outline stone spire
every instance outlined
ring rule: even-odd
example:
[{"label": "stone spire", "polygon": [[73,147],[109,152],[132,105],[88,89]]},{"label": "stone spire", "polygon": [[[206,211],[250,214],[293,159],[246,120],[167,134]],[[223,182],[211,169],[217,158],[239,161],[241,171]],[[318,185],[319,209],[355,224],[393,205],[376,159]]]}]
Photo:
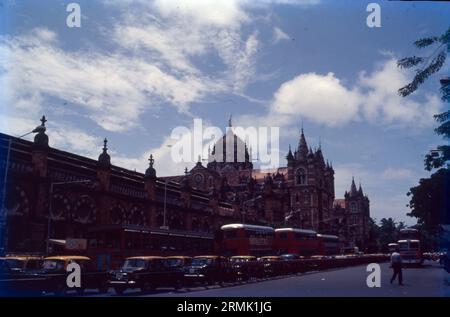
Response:
[{"label": "stone spire", "polygon": [[363,196],[363,192],[362,188],[361,183],[359,183],[359,187],[358,192],[359,195]]},{"label": "stone spire", "polygon": [[294,157],[292,153],[291,146],[289,143],[289,148],[288,153],[286,157],[287,160],[290,161],[294,159]]},{"label": "stone spire", "polygon": [[308,148],[306,140],[304,135],[304,131],[302,127],[301,132],[301,134],[299,142],[298,147],[296,154],[296,159],[306,159],[306,158],[308,154]]},{"label": "stone spire", "polygon": [[350,196],[355,196],[357,193],[356,185],[355,184],[354,177],[352,177],[352,182],[350,192]]}]

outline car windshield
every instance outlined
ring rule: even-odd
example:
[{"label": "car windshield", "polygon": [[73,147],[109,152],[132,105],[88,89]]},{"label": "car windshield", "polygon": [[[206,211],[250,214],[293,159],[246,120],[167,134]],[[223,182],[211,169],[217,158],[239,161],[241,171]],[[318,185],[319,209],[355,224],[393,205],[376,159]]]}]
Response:
[{"label": "car windshield", "polygon": [[24,260],[14,259],[6,259],[7,265],[8,263],[9,268],[14,269],[22,269],[24,266]]},{"label": "car windshield", "polygon": [[167,258],[166,262],[169,267],[176,267],[183,266],[183,262],[184,263],[182,259],[172,258],[168,259]]},{"label": "car windshield", "polygon": [[64,268],[64,264],[65,264],[63,260],[44,260],[43,265],[42,263],[42,268],[46,270],[63,270]]},{"label": "car windshield", "polygon": [[195,258],[194,260],[193,258],[192,265],[195,266],[199,266],[212,264],[213,260],[214,259],[206,258]]},{"label": "car windshield", "polygon": [[297,255],[291,254],[285,254],[287,255],[282,255],[280,256],[284,259],[297,259],[298,257]]},{"label": "car windshield", "polygon": [[126,259],[122,267],[123,269],[136,268],[146,268],[147,266],[147,261],[143,259]]},{"label": "car windshield", "polygon": [[276,261],[278,259],[276,258],[260,258],[260,261],[268,262],[272,261]]},{"label": "car windshield", "polygon": [[251,260],[250,258],[231,258],[231,262],[239,263],[240,262],[247,262]]},{"label": "car windshield", "polygon": [[5,272],[9,270],[9,267],[6,261],[7,260],[1,259],[0,260],[0,272]]}]

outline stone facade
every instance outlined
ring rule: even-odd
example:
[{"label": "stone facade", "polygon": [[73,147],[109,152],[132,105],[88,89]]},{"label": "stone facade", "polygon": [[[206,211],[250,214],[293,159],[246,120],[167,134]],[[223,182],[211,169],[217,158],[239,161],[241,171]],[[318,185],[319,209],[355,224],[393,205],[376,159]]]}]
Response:
[{"label": "stone facade", "polygon": [[[8,169],[4,206],[7,214],[7,225],[0,237],[9,237],[6,243],[8,251],[43,251],[48,237],[55,239],[83,238],[94,228],[105,226],[130,226],[148,229],[159,228],[210,235],[224,224],[240,222],[278,227],[291,226],[340,235],[355,243],[363,243],[366,234],[369,214],[369,200],[353,183],[350,192],[346,193],[344,206],[339,207],[335,204],[334,181],[334,170],[330,163],[325,162],[320,145],[315,151],[308,146],[302,129],[298,145],[293,153],[289,147],[287,158],[287,166],[271,170],[258,170],[253,168],[252,158],[245,144],[235,147],[241,140],[229,131],[210,153],[205,167],[200,158],[197,164],[183,175],[159,178],[153,166],[154,158],[150,156],[148,169],[143,174],[112,165],[106,140],[97,161],[49,147],[44,117],[32,143],[0,133],[1,156],[0,161],[2,173]],[[237,153],[238,148],[243,149],[244,153]]]}]

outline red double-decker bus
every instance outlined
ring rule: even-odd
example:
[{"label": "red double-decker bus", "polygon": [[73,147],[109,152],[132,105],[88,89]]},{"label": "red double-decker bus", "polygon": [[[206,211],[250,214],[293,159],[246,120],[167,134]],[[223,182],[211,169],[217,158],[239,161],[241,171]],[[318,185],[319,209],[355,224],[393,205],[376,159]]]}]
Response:
[{"label": "red double-decker bus", "polygon": [[317,237],[319,241],[319,245],[318,254],[323,255],[333,255],[340,254],[341,252],[341,244],[339,240],[339,237],[334,235],[328,235],[318,234]]},{"label": "red double-decker bus", "polygon": [[419,265],[423,263],[423,255],[421,247],[420,238],[420,232],[416,229],[408,228],[400,230],[398,244],[403,264],[410,264]]},{"label": "red double-decker bus", "polygon": [[219,232],[216,237],[216,251],[217,253],[229,256],[234,255],[248,255],[261,256],[273,254],[273,249],[274,229],[270,227],[244,224],[228,224],[221,227]]},{"label": "red double-decker bus", "polygon": [[310,256],[318,253],[319,247],[319,240],[317,237],[317,232],[313,230],[300,229],[294,228],[280,228],[275,230],[274,247],[276,252],[280,254],[284,254],[288,253],[293,254],[298,254],[304,256]]}]

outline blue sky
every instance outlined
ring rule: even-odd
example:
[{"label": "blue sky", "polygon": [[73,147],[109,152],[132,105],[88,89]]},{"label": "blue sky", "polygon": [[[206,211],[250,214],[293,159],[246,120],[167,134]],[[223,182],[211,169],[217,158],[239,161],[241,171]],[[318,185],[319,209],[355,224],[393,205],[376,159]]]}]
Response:
[{"label": "blue sky", "polygon": [[[372,217],[392,217],[413,224],[414,220],[406,216],[408,199],[405,193],[427,174],[423,169],[423,155],[442,141],[433,134],[433,115],[445,107],[438,98],[438,75],[431,78],[418,92],[407,98],[400,98],[395,91],[412,78],[413,72],[397,69],[395,60],[409,55],[430,53],[417,51],[412,44],[418,38],[443,33],[449,26],[450,7],[444,3],[377,2],[381,5],[381,28],[367,28],[366,23],[368,1],[283,0],[265,1],[139,1],[117,0],[79,1],[82,15],[81,28],[67,28],[65,7],[72,1],[2,1],[0,8],[0,95],[2,132],[18,135],[33,128],[42,114],[48,116],[48,132],[52,146],[95,158],[100,152],[103,137],[107,137],[114,164],[142,171],[146,168],[148,154],[154,153],[158,175],[179,174],[187,164],[174,164],[170,159],[171,130],[177,126],[191,127],[194,118],[201,118],[205,125],[224,127],[231,113],[236,126],[280,126],[280,164],[285,165],[284,157],[289,144],[297,145],[301,121],[310,145],[317,148],[320,140],[325,157],[333,162],[336,174],[336,198],[342,197],[354,176],[371,199]],[[450,69],[447,64],[440,74],[448,74]]]}]

